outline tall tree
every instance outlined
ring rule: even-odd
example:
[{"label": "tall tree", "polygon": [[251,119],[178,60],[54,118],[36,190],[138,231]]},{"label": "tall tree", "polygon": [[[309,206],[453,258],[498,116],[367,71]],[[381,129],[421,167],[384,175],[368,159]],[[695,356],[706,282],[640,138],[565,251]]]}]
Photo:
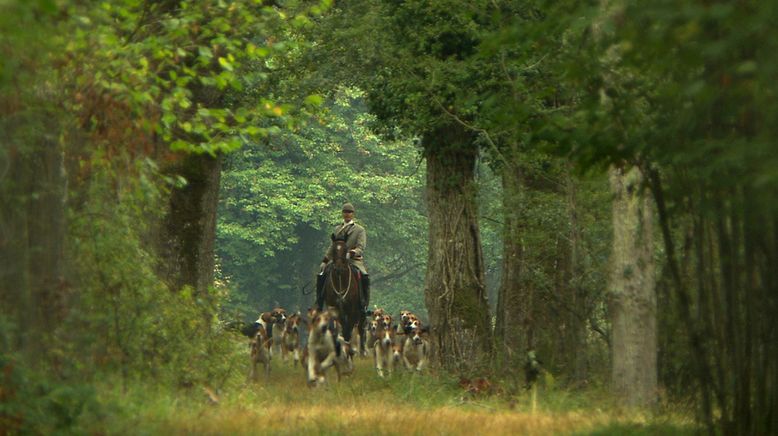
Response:
[{"label": "tall tree", "polygon": [[343,79],[366,90],[371,110],[381,122],[385,134],[419,138],[423,155],[427,160],[427,204],[430,221],[430,237],[425,294],[440,362],[448,367],[457,363],[456,354],[466,352],[465,341],[480,353],[491,348],[491,329],[483,275],[483,264],[473,175],[480,148],[476,134],[463,126],[474,104],[464,105],[456,97],[457,92],[479,82],[481,75],[478,61],[471,57],[480,37],[480,28],[491,7],[489,2],[461,3],[447,0],[438,2],[352,2],[333,12],[324,28],[329,29],[327,38],[322,38],[321,53],[337,54],[339,59],[347,59],[358,65],[347,71],[359,73]]},{"label": "tall tree", "polygon": [[424,134],[424,143],[427,165],[426,201],[429,213],[429,250],[427,272],[425,283],[425,299],[439,354],[445,359],[453,358],[460,362],[466,362],[473,353],[483,352],[483,341],[490,337],[490,320],[486,298],[485,274],[476,203],[476,186],[473,177],[478,150],[472,147],[473,134],[457,124],[443,124],[435,131]]},{"label": "tall tree", "polygon": [[625,168],[614,167],[610,171],[611,188],[613,193],[613,247],[611,262],[611,275],[609,285],[611,299],[612,335],[612,387],[615,393],[631,406],[652,406],[657,399],[657,317],[654,257],[654,210],[652,200],[644,186],[642,172],[633,166]]},{"label": "tall tree", "polygon": [[[676,317],[662,316],[663,328],[675,328],[661,336],[668,341],[661,348],[676,350],[683,358],[663,353],[663,379],[677,390],[700,400],[700,417],[711,433],[746,434],[775,432],[778,425],[774,407],[778,393],[773,360],[765,357],[775,352],[775,329],[766,327],[773,321],[769,312],[776,304],[775,282],[765,267],[775,256],[775,212],[776,173],[775,132],[776,105],[765,97],[775,93],[775,81],[768,78],[778,70],[774,57],[775,39],[768,36],[766,23],[776,18],[776,8],[760,2],[702,4],[693,0],[681,2],[662,1],[649,4],[625,0],[593,22],[603,33],[585,46],[596,49],[591,66],[601,74],[584,67],[588,77],[575,80],[584,92],[580,106],[581,126],[577,154],[580,162],[603,162],[620,166],[639,163],[656,203],[664,245],[665,271],[671,290],[661,299]],[[579,58],[583,67],[587,59]]]}]

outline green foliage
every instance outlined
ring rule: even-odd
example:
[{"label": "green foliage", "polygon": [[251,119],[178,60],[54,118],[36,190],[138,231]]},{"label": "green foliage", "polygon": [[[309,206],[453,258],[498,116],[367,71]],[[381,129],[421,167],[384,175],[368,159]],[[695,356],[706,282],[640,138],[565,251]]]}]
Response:
[{"label": "green foliage", "polygon": [[324,106],[324,110],[300,130],[282,133],[268,144],[250,144],[229,158],[222,180],[221,206],[218,227],[219,253],[224,273],[239,292],[247,297],[255,311],[263,310],[277,301],[289,307],[304,309],[311,303],[299,295],[300,288],[310,282],[329,242],[328,235],[340,220],[340,207],[346,200],[355,203],[358,220],[368,231],[367,264],[374,284],[373,303],[390,306],[395,310],[408,307],[422,309],[420,279],[424,269],[426,231],[420,198],[424,173],[414,146],[410,142],[380,140],[369,128],[373,118],[366,113],[361,92],[353,89],[342,89]]},{"label": "green foliage", "polygon": [[50,433],[55,432],[73,432],[79,429],[83,430],[81,420],[83,416],[92,416],[100,413],[101,409],[97,400],[96,391],[92,386],[55,380],[43,371],[33,370],[24,365],[24,361],[13,355],[2,352],[0,356],[0,411],[0,427],[5,433],[16,434]]},{"label": "green foliage", "polygon": [[[415,1],[405,2],[351,2],[330,14],[319,31],[323,34],[320,50],[324,54],[342,52],[344,45],[349,47],[351,55],[346,66],[339,60],[334,62],[343,72],[332,74],[344,83],[354,84],[366,90],[371,111],[380,122],[379,129],[390,137],[398,134],[421,135],[456,116],[464,120],[471,120],[481,104],[473,93],[488,89],[493,71],[492,66],[474,55],[494,12],[495,3],[484,1],[462,3],[448,0],[432,2]],[[370,34],[371,38],[361,38],[360,34]]]},{"label": "green foliage", "polygon": [[[74,18],[64,30],[74,35],[67,40],[66,51],[77,74],[74,85],[77,90],[107,94],[128,107],[135,118],[135,128],[153,131],[175,151],[213,154],[235,150],[245,142],[263,138],[273,131],[271,124],[288,125],[294,123],[293,106],[272,101],[266,84],[268,75],[279,57],[296,48],[293,40],[284,40],[285,28],[302,25],[313,8],[290,17],[283,10],[249,0],[230,2],[215,1],[143,2],[125,0],[118,2],[101,2],[97,5],[71,6],[67,12]],[[305,104],[316,107],[317,96],[311,96]],[[312,7],[320,13],[329,2]]]},{"label": "green foliage", "polygon": [[91,160],[92,176],[82,199],[82,207],[72,211],[68,254],[78,290],[66,321],[54,330],[57,341],[50,352],[62,359],[75,361],[84,366],[76,370],[90,372],[117,371],[125,377],[153,377],[174,384],[213,383],[231,369],[231,353],[217,317],[221,302],[226,296],[222,290],[215,290],[206,297],[194,294],[191,289],[171,290],[155,275],[156,259],[143,242],[153,234],[152,217],[160,213],[160,204],[171,181],[160,176],[156,167],[150,160],[136,162],[136,174],[124,175],[116,169],[122,167],[116,159],[110,162],[98,156]]},{"label": "green foliage", "polygon": [[54,0],[11,0],[0,3],[0,49],[4,52],[0,59],[0,95],[4,94],[7,88],[15,87],[31,80],[25,75],[29,73],[29,64],[45,65],[48,60],[47,51],[51,44],[48,26],[56,21],[55,16],[57,8]]},{"label": "green foliage", "polygon": [[[413,141],[381,139],[422,136],[449,122],[464,126],[478,141],[459,145],[484,150],[479,172],[483,243],[492,294],[501,272],[501,215],[522,217],[523,286],[535,290],[538,321],[550,325],[570,309],[556,291],[570,287],[585,291],[580,313],[590,322],[606,324],[608,315],[603,292],[609,240],[608,200],[599,171],[609,165],[639,164],[653,178],[653,193],[666,195],[667,244],[684,247],[678,284],[665,277],[660,295],[661,376],[671,393],[698,397],[698,386],[712,386],[724,421],[748,412],[769,414],[776,384],[752,375],[769,373],[775,341],[769,313],[775,302],[772,274],[778,177],[776,81],[778,66],[773,28],[778,11],[770,2],[704,3],[693,1],[616,2],[604,11],[601,2],[433,1],[342,2],[328,14],[332,2],[184,0],[138,1],[0,0],[0,182],[0,233],[27,241],[39,201],[68,187],[64,271],[38,295],[28,289],[32,269],[13,276],[19,286],[1,307],[0,346],[12,350],[20,337],[38,337],[46,350],[39,363],[8,352],[1,355],[0,426],[19,432],[85,431],[79,420],[109,413],[95,405],[96,392],[80,382],[102,377],[127,387],[142,379],[165,386],[234,385],[247,353],[224,332],[218,314],[235,311],[252,315],[277,303],[302,310],[313,300],[298,291],[311,280],[343,201],[351,201],[368,232],[367,262],[374,284],[373,303],[394,312],[405,308],[424,313],[421,287],[427,254],[427,233],[422,194],[425,170]],[[187,183],[156,168],[176,152],[216,154],[232,152],[225,160],[218,226],[219,282],[206,295],[168,287],[158,276],[161,261],[149,250],[171,189]],[[459,391],[450,379],[399,378],[362,387],[428,408],[457,402]],[[564,187],[577,188],[582,270],[563,278],[567,236],[574,231]],[[30,302],[44,302],[54,323],[25,330],[17,319],[4,317],[19,295],[19,306],[44,311]],[[522,172],[521,210],[503,211],[498,176],[505,171]],[[536,333],[547,367],[556,373],[567,369],[554,358],[564,324]],[[541,403],[550,409],[579,408],[580,398],[556,392]],[[5,259],[2,274],[48,247],[40,243]],[[657,426],[614,425],[603,432],[678,430]],[[716,383],[699,376],[694,357],[720,372]],[[117,409],[143,411],[144,394],[136,392],[132,407],[115,400]],[[687,345],[704,332],[706,357]],[[154,404],[173,414],[176,399],[166,398]],[[590,172],[576,179],[570,172],[569,162]],[[62,186],[47,179],[60,164]],[[351,394],[351,388],[338,386],[330,399]],[[159,158],[158,142],[174,151]],[[267,403],[270,392],[251,397]],[[743,332],[719,332],[719,324]],[[62,158],[52,164],[40,156]],[[599,345],[593,358],[604,359]]]}]

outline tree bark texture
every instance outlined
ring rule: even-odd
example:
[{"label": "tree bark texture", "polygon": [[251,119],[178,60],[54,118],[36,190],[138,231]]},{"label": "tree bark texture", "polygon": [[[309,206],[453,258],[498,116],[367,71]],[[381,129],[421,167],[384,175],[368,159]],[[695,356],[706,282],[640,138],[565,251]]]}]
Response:
[{"label": "tree bark texture", "polygon": [[644,407],[655,405],[657,392],[657,345],[655,277],[653,255],[653,207],[649,196],[645,195],[642,188],[643,175],[637,168],[614,168],[610,169],[610,180],[613,197],[613,249],[611,263],[610,289],[612,324],[612,389],[629,406]]},{"label": "tree bark texture", "polygon": [[160,251],[164,260],[163,273],[169,285],[176,290],[188,285],[192,287],[201,295],[205,295],[214,278],[214,256],[216,225],[216,217],[221,169],[221,158],[208,155],[198,155],[192,154],[184,156],[178,164],[167,171],[171,173],[183,176],[187,182],[185,186],[174,189],[170,196],[169,209],[164,219],[162,244]]},{"label": "tree bark texture", "polygon": [[474,171],[478,150],[472,143],[473,136],[457,125],[448,125],[440,127],[424,136],[424,146],[427,162],[427,177],[426,198],[429,216],[429,240],[428,265],[425,280],[425,300],[429,315],[437,358],[444,367],[463,370],[489,361],[483,358],[491,349],[491,326],[484,279],[484,267],[478,220]]},{"label": "tree bark texture", "polygon": [[524,202],[522,180],[519,167],[507,164],[502,170],[503,202],[503,269],[498,297],[496,319],[496,333],[499,343],[504,349],[509,361],[521,361],[527,350],[533,348],[532,342],[534,327],[532,312],[533,297],[530,288],[522,284],[523,245],[522,238],[525,227],[523,210],[526,206]]}]

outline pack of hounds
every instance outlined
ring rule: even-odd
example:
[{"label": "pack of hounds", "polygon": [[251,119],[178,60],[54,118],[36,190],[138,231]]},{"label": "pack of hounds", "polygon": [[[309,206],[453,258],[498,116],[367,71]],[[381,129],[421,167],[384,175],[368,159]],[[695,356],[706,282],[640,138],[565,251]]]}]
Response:
[{"label": "pack of hounds", "polygon": [[[342,327],[334,309],[325,310],[309,309],[305,318],[299,311],[288,316],[283,308],[277,307],[271,311],[261,313],[255,323],[244,332],[250,337],[250,380],[257,380],[258,366],[262,363],[266,379],[270,376],[270,359],[280,355],[284,362],[290,362],[295,366],[299,365],[304,369],[308,385],[314,387],[325,383],[328,370],[333,367],[339,382],[342,376],[353,374],[355,354],[365,357],[372,355],[378,376],[382,377],[398,368],[421,372],[426,367],[431,351],[428,330],[419,317],[407,310],[402,310],[397,319],[382,309],[375,309],[367,320],[365,330],[361,331],[355,326],[349,343],[344,338]],[[364,349],[360,349],[360,335],[365,335]]]}]

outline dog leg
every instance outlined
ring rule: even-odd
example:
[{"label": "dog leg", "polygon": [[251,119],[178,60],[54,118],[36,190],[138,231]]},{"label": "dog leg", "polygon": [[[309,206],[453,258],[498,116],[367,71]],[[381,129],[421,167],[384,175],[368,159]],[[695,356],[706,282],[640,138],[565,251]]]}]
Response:
[{"label": "dog leg", "polygon": [[381,346],[378,342],[375,347],[376,359],[376,367],[379,377],[383,378],[384,376],[383,359],[384,361],[383,351]]},{"label": "dog leg", "polygon": [[417,366],[417,371],[422,371],[427,364],[429,352],[428,347],[426,343],[422,343],[421,350],[420,348],[420,353],[419,362]]},{"label": "dog leg", "polygon": [[315,384],[317,380],[316,373],[315,353],[310,350],[308,354],[307,365],[308,369],[307,370],[307,380],[309,385]]},{"label": "dog leg", "polygon": [[386,361],[386,366],[388,370],[390,377],[393,373],[393,368],[394,366],[392,360],[392,356],[391,349],[388,349],[385,357]]},{"label": "dog leg", "polygon": [[336,354],[335,351],[331,351],[327,356],[322,362],[321,365],[322,371],[324,371],[334,365],[335,365]]},{"label": "dog leg", "polygon": [[254,381],[256,378],[256,362],[252,360],[248,376],[248,381]]},{"label": "dog leg", "polygon": [[416,367],[416,370],[420,372],[422,371],[426,364],[426,359],[422,358],[419,362]]},{"label": "dog leg", "polygon": [[413,366],[405,354],[403,354],[403,359],[404,365],[406,369],[411,370],[413,369]]}]

